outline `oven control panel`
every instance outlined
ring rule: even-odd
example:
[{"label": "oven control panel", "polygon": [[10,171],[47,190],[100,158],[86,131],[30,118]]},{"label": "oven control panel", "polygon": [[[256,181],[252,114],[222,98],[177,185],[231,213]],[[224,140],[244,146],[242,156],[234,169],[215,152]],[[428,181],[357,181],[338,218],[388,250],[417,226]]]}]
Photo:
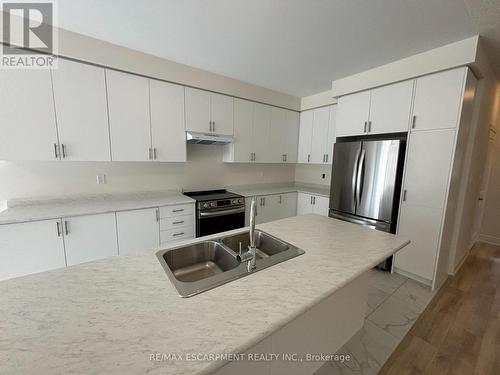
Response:
[{"label": "oven control panel", "polygon": [[244,205],[245,201],[244,202],[244,198],[235,198],[231,199],[225,199],[209,201],[200,202],[198,203],[199,207],[199,209],[211,209],[227,207],[238,206]]}]

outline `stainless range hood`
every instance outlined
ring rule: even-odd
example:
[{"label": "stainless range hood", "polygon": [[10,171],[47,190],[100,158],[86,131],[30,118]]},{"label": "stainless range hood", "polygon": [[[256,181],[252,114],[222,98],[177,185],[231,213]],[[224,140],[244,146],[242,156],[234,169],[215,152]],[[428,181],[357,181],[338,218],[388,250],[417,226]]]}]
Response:
[{"label": "stainless range hood", "polygon": [[188,143],[210,145],[208,144],[217,145],[223,145],[227,144],[232,143],[234,139],[232,136],[204,133],[195,132],[187,131],[186,134],[186,139]]}]

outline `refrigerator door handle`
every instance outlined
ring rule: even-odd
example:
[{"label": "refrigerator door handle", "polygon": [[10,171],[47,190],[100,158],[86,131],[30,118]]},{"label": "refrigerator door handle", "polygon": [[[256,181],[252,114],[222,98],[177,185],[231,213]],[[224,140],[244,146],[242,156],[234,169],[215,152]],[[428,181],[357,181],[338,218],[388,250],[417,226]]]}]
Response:
[{"label": "refrigerator door handle", "polygon": [[357,205],[358,204],[356,196],[356,192],[357,180],[358,170],[359,160],[361,152],[360,148],[357,152],[354,163],[354,165],[352,173],[352,195],[354,203],[354,212],[356,211]]},{"label": "refrigerator door handle", "polygon": [[356,205],[357,207],[360,203],[361,199],[361,192],[362,188],[361,184],[362,174],[364,166],[365,154],[365,149],[362,149],[361,154],[359,158],[357,169],[356,185],[355,198],[357,203]]}]

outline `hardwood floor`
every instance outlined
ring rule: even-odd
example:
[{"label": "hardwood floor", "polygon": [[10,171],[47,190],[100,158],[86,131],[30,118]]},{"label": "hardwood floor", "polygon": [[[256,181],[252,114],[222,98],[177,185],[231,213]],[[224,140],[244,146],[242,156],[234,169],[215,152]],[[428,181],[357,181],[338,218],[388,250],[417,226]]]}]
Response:
[{"label": "hardwood floor", "polygon": [[448,280],[424,311],[380,370],[379,374],[401,375],[408,374],[442,375],[446,374],[461,375],[479,375],[500,374],[500,247],[479,243],[471,251],[470,255],[458,273]]}]

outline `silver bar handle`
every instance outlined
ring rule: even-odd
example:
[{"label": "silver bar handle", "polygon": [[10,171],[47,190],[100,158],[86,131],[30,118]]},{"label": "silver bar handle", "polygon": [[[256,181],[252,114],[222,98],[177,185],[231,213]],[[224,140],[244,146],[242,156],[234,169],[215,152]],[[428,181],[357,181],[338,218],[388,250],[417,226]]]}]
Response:
[{"label": "silver bar handle", "polygon": [[284,156],[284,160],[286,163],[287,159],[287,154],[285,154]]},{"label": "silver bar handle", "polygon": [[266,198],[265,197],[261,198],[263,199],[263,206],[265,206],[266,202]]},{"label": "silver bar handle", "polygon": [[241,208],[228,209],[216,211],[208,212],[199,212],[198,216],[201,218],[212,217],[214,217],[226,215],[239,213],[243,213],[245,212],[245,208],[243,207],[239,207]]},{"label": "silver bar handle", "polygon": [[416,125],[416,115],[413,115],[412,118],[412,129],[415,129]]},{"label": "silver bar handle", "polygon": [[214,133],[216,129],[215,125],[215,121],[212,121],[212,128],[213,126],[212,130]]},{"label": "silver bar handle", "polygon": [[148,150],[148,160],[152,160],[152,149],[151,146]]},{"label": "silver bar handle", "polygon": [[279,204],[282,204],[282,197],[280,194],[279,199]]},{"label": "silver bar handle", "polygon": [[179,220],[181,221],[174,221],[172,224],[176,225],[181,224],[185,222],[184,220]]},{"label": "silver bar handle", "polygon": [[314,197],[310,196],[310,204],[312,205],[313,204],[312,199]]},{"label": "silver bar handle", "polygon": [[62,158],[66,158],[66,148],[65,144],[61,144],[62,154]]},{"label": "silver bar handle", "polygon": [[308,156],[307,161],[310,162],[311,155],[309,153]]},{"label": "silver bar handle", "polygon": [[156,160],[157,160],[157,148],[153,148],[153,159]]},{"label": "silver bar handle", "polygon": [[185,232],[177,232],[179,233],[174,233],[173,236],[175,237],[180,236],[185,234]]},{"label": "silver bar handle", "polygon": [[65,220],[64,223],[64,230],[66,237],[69,233],[69,228],[68,221]]},{"label": "silver bar handle", "polygon": [[182,212],[186,209],[175,209],[171,211],[175,213],[179,212]]},{"label": "silver bar handle", "polygon": [[361,155],[359,159],[359,165],[357,171],[356,191],[356,196],[357,204],[359,204],[361,199],[361,181],[363,168],[364,164],[365,155],[365,151],[364,148],[361,152]]},{"label": "silver bar handle", "polygon": [[364,124],[364,133],[368,132],[367,131],[367,121],[365,121]]},{"label": "silver bar handle", "polygon": [[405,188],[403,191],[403,199],[401,200],[406,201],[407,197],[407,191]]},{"label": "silver bar handle", "polygon": [[361,152],[361,149],[359,149],[356,155],[353,168],[352,175],[352,179],[351,183],[352,187],[352,192],[354,207],[354,211],[356,210],[358,202],[357,201],[356,195],[357,177],[359,164],[359,160]]},{"label": "silver bar handle", "polygon": [[60,237],[61,237],[61,229],[59,219],[56,223],[57,236]]},{"label": "silver bar handle", "polygon": [[328,163],[329,156],[330,155],[326,154],[326,163]]},{"label": "silver bar handle", "polygon": [[156,217],[156,221],[158,222],[160,221],[160,217],[159,208],[156,208],[155,213]]},{"label": "silver bar handle", "polygon": [[58,144],[56,143],[54,143],[54,154],[56,159],[59,159]]},{"label": "silver bar handle", "polygon": [[371,132],[371,128],[372,122],[371,120],[369,121],[368,122],[368,132],[370,133]]}]

